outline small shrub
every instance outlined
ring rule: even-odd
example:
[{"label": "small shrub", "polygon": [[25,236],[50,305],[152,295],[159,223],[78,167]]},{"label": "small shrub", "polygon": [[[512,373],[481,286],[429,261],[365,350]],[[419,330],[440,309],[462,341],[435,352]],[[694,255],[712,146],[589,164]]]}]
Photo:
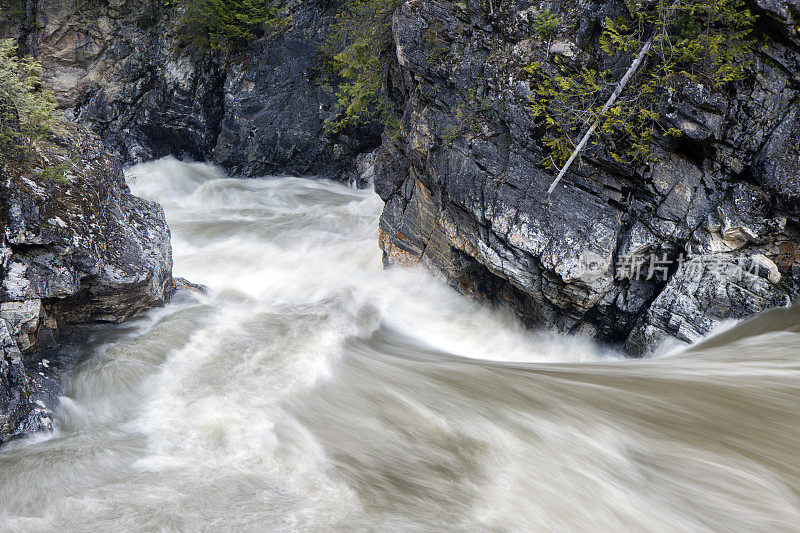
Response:
[{"label": "small shrub", "polygon": [[28,154],[33,143],[37,140],[51,132],[57,120],[56,103],[54,96],[41,85],[41,64],[32,57],[21,57],[17,55],[16,44],[13,39],[0,40],[0,150],[4,159],[10,158],[17,159],[24,158]]},{"label": "small shrub", "polygon": [[75,160],[69,159],[56,165],[47,167],[42,171],[42,178],[62,183],[68,183],[72,178],[70,172],[75,166]]},{"label": "small shrub", "polygon": [[732,82],[743,79],[748,65],[747,57],[753,42],[749,37],[755,17],[745,7],[744,0],[688,0],[681,2],[662,0],[645,5],[638,0],[624,0],[628,12],[615,20],[607,19],[600,42],[603,51],[610,56],[635,56],[649,38],[653,41],[647,65],[631,80],[622,95],[610,109],[603,111],[603,105],[619,81],[610,70],[597,70],[586,66],[578,68],[557,62],[559,74],[548,73],[540,62],[529,65],[526,70],[538,83],[531,106],[534,116],[540,119],[547,132],[543,142],[550,152],[543,164],[550,168],[560,168],[572,153],[576,140],[589,125],[597,121],[599,140],[614,160],[625,166],[653,158],[650,147],[655,134],[680,135],[680,131],[662,126],[659,108],[680,85],[688,83],[701,84],[718,91]]},{"label": "small shrub", "polygon": [[399,4],[399,0],[346,0],[337,14],[329,35],[321,50],[327,58],[333,74],[341,80],[337,94],[341,112],[339,118],[328,123],[326,128],[333,133],[350,126],[376,121],[382,121],[387,129],[396,128],[390,117],[390,107],[387,85],[389,62],[392,43],[391,36],[391,17],[394,10]]},{"label": "small shrub", "polygon": [[533,25],[534,31],[543,39],[550,39],[556,32],[561,22],[561,19],[551,13],[547,8],[539,12],[534,16]]},{"label": "small shrub", "polygon": [[284,29],[289,20],[279,17],[279,8],[273,3],[267,0],[186,0],[185,5],[185,12],[178,25],[178,31],[183,42],[205,51],[235,51],[252,40],[273,31]]}]

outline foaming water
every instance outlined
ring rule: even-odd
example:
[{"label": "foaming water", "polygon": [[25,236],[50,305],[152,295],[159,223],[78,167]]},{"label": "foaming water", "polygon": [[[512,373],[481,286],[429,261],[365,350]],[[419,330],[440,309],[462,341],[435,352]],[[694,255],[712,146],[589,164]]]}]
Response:
[{"label": "foaming water", "polygon": [[383,204],[373,193],[326,182],[289,178],[229,180],[211,167],[168,159],[132,168],[128,176],[133,192],[162,203],[172,230],[176,274],[210,287],[208,296],[182,295],[164,309],[153,310],[121,326],[98,329],[62,400],[54,434],[17,441],[0,448],[0,528],[11,531],[435,531],[614,530],[663,531],[795,529],[800,521],[800,325],[797,310],[777,311],[727,329],[687,349],[643,361],[626,361],[585,341],[524,331],[512,316],[473,304],[421,270],[383,269],[377,243],[377,219]]}]

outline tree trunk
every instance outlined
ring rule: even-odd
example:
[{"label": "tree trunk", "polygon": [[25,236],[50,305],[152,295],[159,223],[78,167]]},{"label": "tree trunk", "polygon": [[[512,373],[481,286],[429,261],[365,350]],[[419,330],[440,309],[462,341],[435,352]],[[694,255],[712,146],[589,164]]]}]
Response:
[{"label": "tree trunk", "polygon": [[[629,68],[604,106],[601,113],[604,114],[614,103],[632,76],[640,66],[652,46],[652,39],[645,43],[637,56]],[[583,137],[559,173],[548,189],[548,195],[552,193],[556,186],[563,177],[575,159],[586,144],[591,136],[597,128],[599,124],[599,118],[592,125]]]}]

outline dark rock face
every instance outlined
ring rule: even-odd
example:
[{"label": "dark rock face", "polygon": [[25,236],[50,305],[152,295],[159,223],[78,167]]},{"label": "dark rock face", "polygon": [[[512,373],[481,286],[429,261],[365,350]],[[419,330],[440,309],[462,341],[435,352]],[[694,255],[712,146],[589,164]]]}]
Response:
[{"label": "dark rock face", "polygon": [[[46,0],[28,1],[29,25],[36,28],[23,35],[24,46],[42,62],[46,80],[71,118],[89,126],[100,135],[108,148],[121,156],[127,164],[172,154],[202,159],[212,153],[222,113],[222,86],[224,75],[213,61],[176,54],[176,32],[161,21],[167,13],[160,2],[137,0],[131,2],[98,0],[74,3]],[[3,32],[14,36],[12,27]]]},{"label": "dark rock face", "polygon": [[772,133],[758,157],[754,167],[754,174],[759,184],[769,191],[780,196],[790,202],[800,201],[800,108],[796,107],[786,115],[786,116]]},{"label": "dark rock face", "polygon": [[[312,175],[338,179],[353,166],[355,155],[380,143],[380,129],[368,127],[335,135],[325,133],[324,123],[335,114],[335,88],[323,80],[323,62],[318,50],[333,19],[333,5],[321,0],[294,2],[285,7],[291,22],[285,32],[255,41],[249,48],[231,56],[201,54],[182,49],[175,29],[179,8],[167,7],[159,0],[95,0],[70,4],[55,0],[28,1],[31,25],[37,28],[24,35],[25,46],[42,61],[48,84],[74,119],[99,133],[108,147],[130,165],[170,154],[215,162],[236,175],[247,176],[274,174]],[[15,23],[0,24],[0,34],[19,36],[21,29]]]},{"label": "dark rock face", "polygon": [[[396,11],[393,21],[397,63],[392,82],[406,138],[385,140],[374,161],[375,189],[387,203],[380,221],[380,239],[386,264],[422,263],[464,292],[489,301],[510,304],[527,324],[626,344],[631,355],[650,353],[666,340],[690,342],[709,332],[725,318],[741,318],[770,307],[788,305],[800,292],[800,238],[798,120],[800,89],[800,42],[786,25],[797,12],[786,2],[761,3],[753,8],[769,11],[758,31],[765,32],[749,77],[730,93],[712,92],[701,86],[684,86],[674,97],[674,108],[663,113],[669,123],[684,133],[677,141],[662,141],[656,147],[657,162],[632,169],[622,168],[599,146],[589,147],[550,197],[546,191],[556,173],[543,169],[542,133],[527,109],[534,94],[522,67],[543,56],[533,52],[547,45],[535,38],[530,22],[536,8],[510,1],[494,2],[492,18],[475,1],[461,6],[438,0],[408,1]],[[597,56],[598,22],[620,7],[603,1],[549,5],[550,10],[576,20],[575,31],[559,34],[550,45],[551,55],[578,62]],[[664,267],[649,277],[626,272],[625,258],[638,257]]]},{"label": "dark rock face", "polygon": [[232,63],[224,84],[224,100],[225,110],[213,156],[214,162],[238,175],[253,176],[282,173],[305,176],[311,175],[339,179],[353,166],[354,158],[363,151],[376,148],[380,141],[380,129],[369,126],[335,135],[325,132],[326,121],[335,117],[335,88],[327,84],[319,51],[333,17],[332,9],[316,2],[299,2],[290,8],[291,28],[279,36],[254,43],[249,49],[236,57]]},{"label": "dark rock face", "polygon": [[[147,308],[165,302],[173,290],[170,235],[160,206],[133,196],[124,181],[120,161],[104,150],[97,137],[68,124],[54,145],[39,153],[36,161],[27,171],[4,175],[0,188],[0,280],[0,341],[3,351],[0,367],[0,442],[37,429],[49,427],[58,385],[57,372],[58,361],[49,361],[45,355],[61,332],[73,325],[97,322],[121,322]],[[48,177],[41,167],[69,159],[76,161],[63,177]]]},{"label": "dark rock face", "polygon": [[33,372],[27,371],[20,351],[4,319],[0,321],[0,342],[2,342],[2,359],[0,359],[0,444],[20,435],[42,429],[52,427],[52,411],[36,392],[46,388],[38,377],[41,365],[34,365]]},{"label": "dark rock face", "polygon": [[[582,63],[598,57],[599,23],[622,8],[613,0],[577,0],[533,5],[515,0],[503,0],[479,1],[410,0],[399,7],[392,22],[396,59],[391,76],[391,95],[400,110],[402,139],[387,136],[375,154],[365,155],[378,144],[379,130],[370,127],[331,136],[323,127],[335,110],[335,88],[322,81],[317,50],[332,20],[332,4],[319,0],[286,3],[292,22],[284,34],[268,36],[233,57],[201,57],[180,51],[174,29],[177,12],[155,0],[95,0],[75,4],[41,0],[28,2],[29,28],[6,23],[0,33],[23,36],[29,50],[43,61],[51,84],[66,109],[97,131],[128,164],[172,153],[213,161],[241,176],[287,173],[364,181],[369,174],[386,205],[381,220],[380,240],[386,263],[421,263],[476,299],[510,304],[527,324],[626,344],[631,354],[651,353],[663,340],[693,341],[728,317],[739,318],[772,306],[785,305],[800,294],[800,215],[799,154],[800,43],[796,0],[749,0],[759,16],[759,40],[748,78],[726,93],[688,84],[678,89],[661,117],[684,134],[677,140],[660,140],[654,150],[658,162],[629,169],[618,164],[599,146],[590,146],[551,197],[545,193],[555,174],[543,168],[542,130],[528,110],[534,93],[523,67],[541,58],[544,47],[562,61]],[[549,44],[537,38],[532,24],[537,11],[546,7],[570,21]],[[640,257],[660,268],[647,277],[630,273],[629,257]]]}]

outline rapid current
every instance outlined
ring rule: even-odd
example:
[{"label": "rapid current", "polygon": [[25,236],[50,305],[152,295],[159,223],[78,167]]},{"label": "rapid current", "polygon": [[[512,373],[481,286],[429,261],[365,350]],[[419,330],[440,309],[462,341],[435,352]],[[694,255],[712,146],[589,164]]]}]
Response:
[{"label": "rapid current", "polygon": [[375,194],[334,183],[295,178],[229,179],[210,166],[167,159],[134,167],[126,176],[135,193],[163,204],[172,232],[176,275],[208,286],[208,295],[183,292],[171,303],[119,326],[96,328],[65,388],[53,432],[15,441],[0,448],[0,531],[498,531],[760,531],[800,529],[800,312],[775,310],[746,323],[732,324],[695,345],[642,360],[629,360],[584,340],[524,330],[511,314],[472,303],[420,269],[383,269],[376,234],[382,203]]}]

